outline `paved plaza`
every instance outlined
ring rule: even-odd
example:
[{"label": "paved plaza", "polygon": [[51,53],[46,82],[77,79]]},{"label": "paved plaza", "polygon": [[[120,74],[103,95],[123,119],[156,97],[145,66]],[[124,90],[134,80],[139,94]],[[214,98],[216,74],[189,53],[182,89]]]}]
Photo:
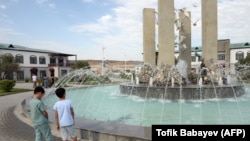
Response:
[{"label": "paved plaza", "polygon": [[[27,92],[25,93],[12,95],[4,96],[0,97],[0,141],[35,141],[34,130],[31,126],[28,125],[18,118],[14,112],[17,105],[21,103],[22,100],[28,97],[32,96],[32,92]],[[32,84],[26,83],[19,83],[14,87],[19,88],[32,88]],[[62,140],[58,137],[54,137],[54,141],[60,141]],[[80,140],[83,141],[85,140]]]}]

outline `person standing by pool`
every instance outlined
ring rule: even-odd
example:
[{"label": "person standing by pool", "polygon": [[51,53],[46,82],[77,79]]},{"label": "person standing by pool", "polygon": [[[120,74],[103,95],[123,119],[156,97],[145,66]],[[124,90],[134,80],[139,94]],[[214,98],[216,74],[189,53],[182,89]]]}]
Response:
[{"label": "person standing by pool", "polygon": [[37,84],[37,77],[34,73],[32,76],[33,86],[33,88],[36,88]]},{"label": "person standing by pool", "polygon": [[67,141],[68,137],[68,133],[70,135],[73,141],[77,141],[77,137],[76,132],[74,128],[74,123],[75,125],[74,118],[74,112],[73,108],[72,103],[70,100],[66,100],[66,92],[64,88],[58,88],[55,92],[59,99],[60,100],[55,103],[53,108],[55,112],[55,119],[58,131],[59,130],[60,130],[62,138],[63,141]]},{"label": "person standing by pool", "polygon": [[48,78],[45,74],[43,78],[44,80],[44,88],[48,88]]},{"label": "person standing by pool", "polygon": [[47,141],[52,141],[53,139],[53,137],[51,133],[51,130],[48,119],[48,115],[47,111],[46,111],[43,103],[41,100],[44,95],[45,92],[43,88],[41,87],[36,87],[34,90],[34,95],[29,104],[30,104],[30,113],[34,129],[35,129],[35,139],[36,137],[35,141],[42,141],[42,137],[44,136],[46,140]]}]

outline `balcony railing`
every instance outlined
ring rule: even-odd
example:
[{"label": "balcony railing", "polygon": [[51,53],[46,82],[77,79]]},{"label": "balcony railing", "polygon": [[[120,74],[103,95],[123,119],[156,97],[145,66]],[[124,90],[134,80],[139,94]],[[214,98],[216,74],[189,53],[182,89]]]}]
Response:
[{"label": "balcony railing", "polygon": [[72,63],[52,63],[47,65],[50,67],[71,67],[72,65]]}]

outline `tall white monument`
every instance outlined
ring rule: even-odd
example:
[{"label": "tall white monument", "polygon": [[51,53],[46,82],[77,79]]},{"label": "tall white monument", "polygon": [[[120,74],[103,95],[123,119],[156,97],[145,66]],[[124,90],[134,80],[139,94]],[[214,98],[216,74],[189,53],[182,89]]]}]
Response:
[{"label": "tall white monument", "polygon": [[218,41],[217,17],[217,0],[202,0],[202,56],[204,59],[204,63],[207,65],[209,65],[217,62],[217,58],[218,50],[217,52],[218,46]]},{"label": "tall white monument", "polygon": [[144,8],[143,11],[143,57],[144,63],[150,64],[153,68],[154,67],[156,63],[155,46],[155,9],[149,8]]},{"label": "tall white monument", "polygon": [[163,64],[164,65],[168,65],[172,66],[175,65],[174,47],[175,39],[174,23],[175,19],[175,15],[174,0],[158,0],[158,33],[159,47],[158,60],[157,65],[160,66]]}]

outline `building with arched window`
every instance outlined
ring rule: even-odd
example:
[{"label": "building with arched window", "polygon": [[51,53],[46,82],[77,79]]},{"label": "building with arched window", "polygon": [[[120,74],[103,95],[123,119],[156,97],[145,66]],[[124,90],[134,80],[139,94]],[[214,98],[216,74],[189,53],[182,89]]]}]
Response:
[{"label": "building with arched window", "polygon": [[68,61],[68,57],[73,56],[75,56],[76,59],[76,55],[47,50],[37,49],[30,48],[18,45],[6,44],[1,44],[0,42],[0,55],[5,54],[12,54],[15,58],[16,62],[19,63],[20,69],[11,76],[14,79],[18,81],[25,81],[26,79],[30,79],[32,74],[34,73],[39,77],[37,78],[42,78],[45,74],[49,77],[60,77],[66,74],[71,70],[71,65],[69,59]]},{"label": "building with arched window", "polygon": [[[218,57],[216,63],[217,64],[224,67],[230,74],[236,74],[235,65],[238,61],[238,60],[243,59],[248,55],[250,55],[250,42],[236,43],[230,43],[230,40],[228,39],[224,39],[226,40],[218,40],[218,45],[217,49],[218,51],[217,53]],[[192,47],[191,54],[191,68],[194,69],[200,67],[202,56],[202,47],[200,46],[195,46],[197,47]],[[179,56],[179,52],[177,48],[175,51],[175,57],[177,60]],[[157,50],[156,53],[156,59],[157,61],[158,52]]]}]

